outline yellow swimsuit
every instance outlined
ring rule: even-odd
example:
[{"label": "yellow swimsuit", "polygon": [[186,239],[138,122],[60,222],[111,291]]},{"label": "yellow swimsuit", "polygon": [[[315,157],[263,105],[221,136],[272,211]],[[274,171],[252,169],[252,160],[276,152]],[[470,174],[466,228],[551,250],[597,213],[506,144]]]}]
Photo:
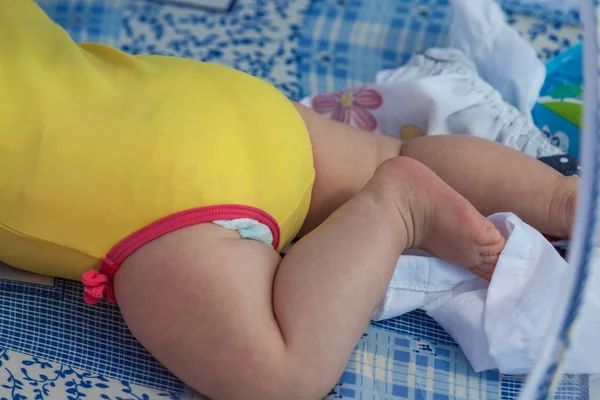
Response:
[{"label": "yellow swimsuit", "polygon": [[121,263],[139,247],[175,229],[206,222],[250,221],[269,229],[271,245],[278,251],[292,240],[306,217],[314,178],[312,151],[307,129],[293,104],[271,86],[258,79],[223,66],[163,56],[131,56],[101,44],[76,45],[60,27],[52,23],[32,0],[1,0],[0,13],[0,260],[27,271],[71,279],[84,278],[86,302],[94,303],[104,297],[113,302],[112,278]]}]

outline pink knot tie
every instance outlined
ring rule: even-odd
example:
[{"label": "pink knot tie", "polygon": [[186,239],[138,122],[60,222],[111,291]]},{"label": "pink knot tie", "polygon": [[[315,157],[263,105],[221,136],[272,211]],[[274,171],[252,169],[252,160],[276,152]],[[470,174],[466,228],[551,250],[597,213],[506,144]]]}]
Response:
[{"label": "pink knot tie", "polygon": [[116,304],[116,299],[113,287],[112,279],[108,276],[95,270],[87,270],[82,276],[82,282],[84,286],[84,301],[88,304],[92,305],[96,304],[105,298],[108,303]]}]

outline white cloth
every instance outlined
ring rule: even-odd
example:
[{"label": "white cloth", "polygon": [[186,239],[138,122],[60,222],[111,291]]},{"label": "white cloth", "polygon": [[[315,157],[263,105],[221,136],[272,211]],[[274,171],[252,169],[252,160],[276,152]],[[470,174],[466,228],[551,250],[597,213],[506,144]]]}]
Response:
[{"label": "white cloth", "polygon": [[[545,335],[554,315],[554,304],[557,298],[556,294],[568,292],[563,275],[568,267],[566,262],[541,234],[523,222],[515,214],[501,213],[489,218],[507,239],[506,246],[501,255],[490,284],[466,270],[430,256],[403,255],[399,261],[388,289],[373,318],[377,320],[389,319],[419,308],[423,309],[455,339],[476,372],[497,368],[504,374],[524,374],[531,370],[543,344]],[[600,324],[600,295],[592,295],[593,299],[580,321],[579,339],[573,342],[565,367],[565,373],[600,373],[600,339],[597,334]]]},{"label": "white cloth", "polygon": [[512,28],[505,21],[504,13],[495,1],[487,0],[450,0],[455,12],[450,31],[450,47],[460,49],[475,65],[480,76],[502,94],[505,100],[514,106],[531,120],[530,113],[537,100],[546,76],[546,70],[533,48]]},{"label": "white cloth", "polygon": [[561,150],[551,145],[547,139],[531,121],[530,112],[534,105],[545,77],[545,69],[530,46],[504,21],[502,12],[493,0],[451,0],[456,10],[451,32],[451,49],[431,49],[424,53],[413,57],[407,64],[397,69],[381,71],[376,78],[376,82],[359,88],[305,98],[302,103],[331,118],[370,130],[406,140],[419,135],[458,134],[474,135],[496,141],[535,157],[562,154]]},{"label": "white cloth", "polygon": [[[406,139],[402,135],[402,131],[407,124],[415,125],[428,135],[449,134],[465,134],[481,137],[498,142],[537,158],[545,156],[561,154],[560,150],[553,146],[533,123],[528,115],[533,103],[523,91],[511,90],[511,84],[504,85],[505,91],[520,103],[524,104],[526,115],[504,100],[502,94],[478,76],[476,64],[469,59],[458,49],[430,49],[423,54],[414,56],[406,65],[396,70],[379,72],[376,79],[377,84],[372,86],[381,92],[384,100],[381,112],[376,115],[380,124],[382,133]],[[519,85],[528,93],[533,90]],[[506,74],[506,80],[510,81],[511,77]],[[522,74],[527,75],[527,66]]]}]

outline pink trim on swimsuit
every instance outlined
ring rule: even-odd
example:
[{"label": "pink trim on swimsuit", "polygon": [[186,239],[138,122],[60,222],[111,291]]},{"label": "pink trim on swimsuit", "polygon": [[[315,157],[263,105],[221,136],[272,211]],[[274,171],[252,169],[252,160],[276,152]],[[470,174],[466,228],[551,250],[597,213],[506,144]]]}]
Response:
[{"label": "pink trim on swimsuit", "polygon": [[202,223],[207,223],[219,220],[231,220],[245,218],[252,219],[268,227],[273,235],[273,248],[278,249],[280,240],[280,231],[277,221],[267,213],[257,208],[235,205],[223,205],[198,208],[177,213],[159,220],[145,227],[129,236],[114,246],[104,259],[98,271],[94,270],[89,270],[82,275],[82,282],[84,286],[84,299],[87,304],[95,304],[105,298],[108,303],[117,304],[113,286],[113,277],[123,262],[135,251],[144,245],[166,234],[182,228]]}]

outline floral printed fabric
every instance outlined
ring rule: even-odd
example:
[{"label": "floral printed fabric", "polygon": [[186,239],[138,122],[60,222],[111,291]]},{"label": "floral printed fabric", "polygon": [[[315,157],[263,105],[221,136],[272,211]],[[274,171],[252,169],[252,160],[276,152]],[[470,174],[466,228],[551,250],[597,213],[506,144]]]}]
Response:
[{"label": "floral printed fabric", "polygon": [[376,118],[368,111],[378,109],[383,103],[383,99],[380,93],[373,89],[359,88],[360,89],[319,95],[315,96],[312,103],[313,108],[318,112],[322,114],[329,114],[329,118],[338,121],[370,131],[376,130],[378,124]]},{"label": "floral printed fabric", "polygon": [[106,376],[74,369],[58,364],[50,363],[35,357],[30,357],[3,349],[0,353],[0,400],[54,400],[59,399],[72,400],[89,399],[118,400],[138,400],[181,399],[180,394],[156,391],[132,384],[124,380],[120,381],[110,380]]}]

